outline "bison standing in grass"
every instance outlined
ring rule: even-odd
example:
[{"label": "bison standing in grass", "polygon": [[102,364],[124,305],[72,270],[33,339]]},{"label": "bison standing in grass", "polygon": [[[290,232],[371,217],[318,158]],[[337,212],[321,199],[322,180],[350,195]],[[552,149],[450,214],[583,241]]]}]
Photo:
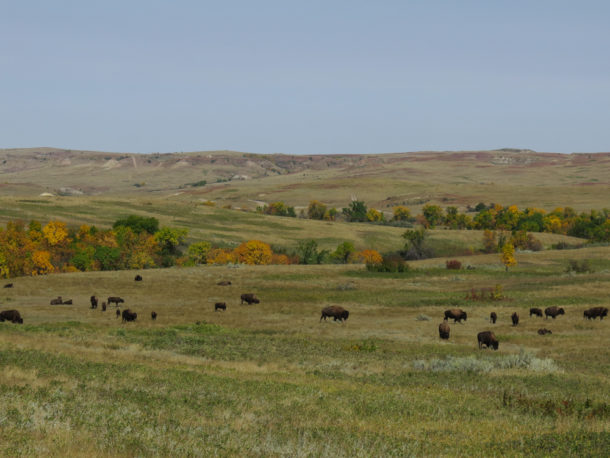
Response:
[{"label": "bison standing in grass", "polygon": [[339,320],[340,321],[344,321],[348,319],[349,315],[349,311],[345,310],[342,306],[329,306],[322,309],[320,321],[324,318],[325,322],[327,317],[332,317],[335,321]]},{"label": "bison standing in grass", "polygon": [[552,306],[545,309],[545,315],[547,320],[550,315],[554,320],[558,315],[564,315],[565,313],[564,309],[556,306]]},{"label": "bison standing in grass", "polygon": [[529,313],[530,318],[533,315],[540,317],[543,317],[543,313],[541,309],[539,308],[530,308]]},{"label": "bison standing in grass", "polygon": [[444,311],[444,319],[446,322],[449,318],[454,319],[454,323],[457,322],[461,322],[462,320],[466,321],[467,319],[467,313],[464,311],[460,309],[453,309],[449,310]]},{"label": "bison standing in grass", "polygon": [[91,309],[96,309],[98,306],[98,300],[95,295],[90,297]]},{"label": "bison standing in grass", "polygon": [[241,305],[242,303],[242,306],[245,301],[249,306],[253,303],[257,304],[260,302],[256,295],[251,293],[246,293],[241,295]]},{"label": "bison standing in grass", "polygon": [[590,320],[591,319],[595,320],[595,318],[599,317],[601,322],[602,319],[608,315],[608,308],[604,307],[594,307],[584,311],[583,316],[588,319]]},{"label": "bison standing in grass", "polygon": [[142,281],[142,276],[138,274],[138,275],[135,276],[134,281]]},{"label": "bison standing in grass", "polygon": [[491,312],[490,315],[490,322],[493,324],[495,324],[497,320],[497,316],[496,312]]},{"label": "bison standing in grass", "polygon": [[112,304],[110,303],[115,303],[115,307],[116,305],[118,308],[119,303],[123,303],[126,301],[120,297],[108,297],[107,299],[107,303],[109,307]]},{"label": "bison standing in grass", "polygon": [[226,311],[226,303],[224,302],[219,302],[215,303],[215,311],[217,311],[221,310]]},{"label": "bison standing in grass", "polygon": [[479,332],[477,336],[479,349],[484,345],[488,348],[492,348],[495,350],[497,350],[499,346],[499,343],[493,332],[489,331],[482,331],[484,332]]},{"label": "bison standing in grass", "polygon": [[6,321],[10,321],[10,322],[19,324],[23,324],[23,320],[20,315],[20,313],[16,310],[7,310],[0,312],[0,322]]},{"label": "bison standing in grass", "polygon": [[137,319],[137,313],[133,312],[132,312],[128,309],[122,311],[122,320],[123,322],[134,321]]},{"label": "bison standing in grass", "polygon": [[3,286],[5,288],[11,288],[13,287],[13,283],[8,283]]},{"label": "bison standing in grass", "polygon": [[446,340],[449,339],[450,333],[450,327],[446,322],[442,322],[439,326],[439,337]]},{"label": "bison standing in grass", "polygon": [[519,322],[519,315],[515,311],[511,316],[511,321],[512,319],[513,326],[517,326]]},{"label": "bison standing in grass", "polygon": [[151,314],[151,318],[153,321],[156,320],[157,316],[157,313],[154,311],[152,311]]}]

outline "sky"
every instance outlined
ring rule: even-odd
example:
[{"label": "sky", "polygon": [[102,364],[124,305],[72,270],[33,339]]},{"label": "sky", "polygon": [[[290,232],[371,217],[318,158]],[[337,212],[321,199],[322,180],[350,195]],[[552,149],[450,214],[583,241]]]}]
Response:
[{"label": "sky", "polygon": [[123,152],[161,152],[223,150],[286,154],[377,153],[434,150],[471,150],[510,147],[562,153],[610,151],[610,1],[379,0],[239,1],[164,1],[0,0],[0,148],[53,147]]}]

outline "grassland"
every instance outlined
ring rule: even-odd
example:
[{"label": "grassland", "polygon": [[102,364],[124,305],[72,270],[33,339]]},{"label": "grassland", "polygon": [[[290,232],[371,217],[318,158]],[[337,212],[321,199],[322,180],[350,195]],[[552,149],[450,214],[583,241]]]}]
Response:
[{"label": "grassland", "polygon": [[[290,266],[173,268],[141,271],[144,282],[133,282],[134,272],[90,272],[14,279],[14,289],[0,289],[0,309],[20,309],[25,324],[0,323],[0,454],[7,456],[53,455],[58,456],[399,456],[605,456],[610,448],[610,340],[607,321],[583,321],[582,310],[592,306],[610,306],[610,247],[577,250],[517,254],[518,266],[505,273],[495,255],[468,257],[475,270],[447,271],[442,258],[413,263],[413,272],[393,275],[366,272],[361,266]],[[121,295],[138,315],[136,323],[120,324],[112,307],[106,312],[88,309],[88,297]],[[451,325],[451,340],[439,341],[437,327],[447,307],[461,307],[469,313],[467,323]],[[498,302],[465,300],[468,289],[501,285],[506,298]],[[340,304],[352,312],[347,323],[318,322],[321,307]],[[476,349],[476,332],[492,328],[501,342],[498,352]],[[554,320],[527,317],[529,307],[564,306],[567,314]],[[575,275],[564,273],[568,258],[589,259],[595,272]],[[257,306],[239,305],[239,294],[254,291],[262,300]],[[49,306],[49,299],[58,295],[75,300],[73,305]],[[212,311],[215,301],[227,301],[225,313]],[[509,316],[517,310],[522,320],[512,328]],[[498,313],[498,323],[492,326],[487,319],[492,309]],[[554,334],[540,337],[536,329],[549,327]],[[233,281],[227,288],[216,285],[221,278]],[[152,309],[160,315],[155,323],[149,319]]]}]

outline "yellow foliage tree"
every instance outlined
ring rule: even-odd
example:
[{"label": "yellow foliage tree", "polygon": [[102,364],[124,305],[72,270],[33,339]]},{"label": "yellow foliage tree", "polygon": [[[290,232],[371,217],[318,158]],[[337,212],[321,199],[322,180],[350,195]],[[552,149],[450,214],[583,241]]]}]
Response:
[{"label": "yellow foliage tree", "polygon": [[411,214],[410,209],[404,206],[397,206],[393,208],[393,219],[396,221],[408,221],[411,216]]},{"label": "yellow foliage tree", "polygon": [[376,265],[383,263],[383,257],[375,250],[367,249],[360,252],[356,255],[358,260],[363,263],[367,264]]},{"label": "yellow foliage tree", "polygon": [[232,251],[217,248],[209,251],[207,255],[207,264],[224,264],[233,263],[237,261],[236,257]]},{"label": "yellow foliage tree", "polygon": [[510,266],[511,267],[517,264],[515,257],[515,250],[513,244],[509,242],[503,245],[501,256],[501,260],[505,267],[507,272]]},{"label": "yellow foliage tree", "polygon": [[384,218],[383,213],[373,208],[371,208],[367,211],[366,216],[367,220],[371,222],[379,222],[384,220]]},{"label": "yellow foliage tree", "polygon": [[54,266],[50,263],[51,255],[49,251],[34,251],[32,255],[32,268],[31,275],[43,275],[54,271]]},{"label": "yellow foliage tree", "polygon": [[243,243],[234,250],[237,260],[241,263],[253,265],[259,265],[270,264],[273,253],[270,246],[264,242],[257,240],[251,240]]},{"label": "yellow foliage tree", "polygon": [[66,227],[65,223],[57,221],[51,221],[41,229],[50,246],[55,246],[60,244],[66,240],[68,236],[68,231]]}]

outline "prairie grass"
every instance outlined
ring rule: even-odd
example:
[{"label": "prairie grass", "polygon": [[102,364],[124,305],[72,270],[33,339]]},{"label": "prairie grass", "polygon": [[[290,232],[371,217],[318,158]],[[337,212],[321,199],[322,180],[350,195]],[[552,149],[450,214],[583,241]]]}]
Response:
[{"label": "prairie grass", "polygon": [[[355,456],[454,455],[499,456],[546,455],[603,456],[610,446],[610,350],[607,321],[583,321],[582,311],[592,305],[608,305],[610,247],[518,254],[519,265],[508,272],[498,268],[497,254],[464,258],[475,270],[447,271],[441,259],[413,262],[411,271],[403,274],[370,273],[358,265],[170,268],[140,271],[144,281],[133,282],[134,272],[89,272],[14,279],[14,289],[0,289],[1,309],[18,308],[25,324],[0,323],[0,455],[117,456]],[[121,323],[111,306],[107,312],[88,309],[90,294],[103,298],[119,294],[139,317],[135,323]],[[452,324],[450,341],[438,339],[438,326],[448,306],[468,310],[468,321]],[[467,290],[501,284],[506,299],[490,302],[465,300]],[[566,275],[563,265],[576,254],[600,266],[592,273]],[[347,322],[319,322],[321,308],[330,304],[346,307],[351,313]],[[527,316],[529,307],[563,304],[567,314],[554,320]],[[490,328],[500,340],[499,351],[477,350],[476,333]],[[255,292],[262,301],[256,306],[239,305],[242,292]],[[49,299],[58,295],[73,299],[75,305],[49,306]],[[517,328],[511,325],[510,315],[517,310],[522,318]],[[215,301],[227,302],[227,312],[214,312]],[[499,315],[495,326],[487,320],[492,309]],[[538,336],[539,327],[551,328],[552,335]],[[219,279],[231,279],[232,286],[217,286]],[[156,322],[149,319],[152,310],[159,314]]]}]

